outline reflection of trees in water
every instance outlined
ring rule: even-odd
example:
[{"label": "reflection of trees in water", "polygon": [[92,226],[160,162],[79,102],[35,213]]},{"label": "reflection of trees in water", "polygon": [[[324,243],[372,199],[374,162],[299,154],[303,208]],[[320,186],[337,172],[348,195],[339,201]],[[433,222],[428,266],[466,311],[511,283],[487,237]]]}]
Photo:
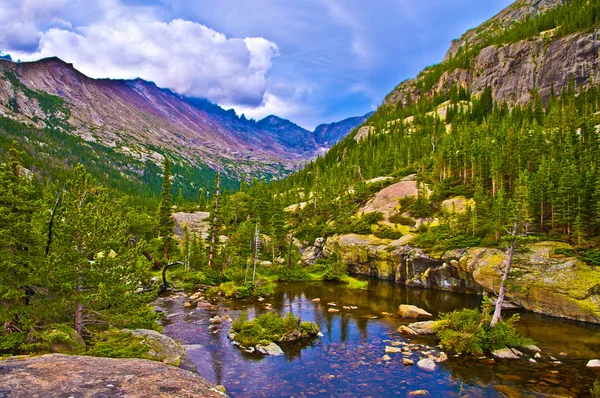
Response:
[{"label": "reflection of trees in water", "polygon": [[366,339],[368,338],[368,319],[366,318],[357,318],[356,320],[356,324],[359,331],[360,335],[361,338]]},{"label": "reflection of trees in water", "polygon": [[215,376],[216,384],[222,384],[223,368],[223,361],[222,359],[225,355],[225,350],[223,346],[223,341],[221,336],[222,332],[216,333],[209,332],[209,343],[207,346],[210,356],[211,366]]},{"label": "reflection of trees in water", "polygon": [[340,341],[342,342],[346,342],[348,337],[349,325],[351,316],[344,314],[342,314],[340,318],[341,318],[340,333]]}]

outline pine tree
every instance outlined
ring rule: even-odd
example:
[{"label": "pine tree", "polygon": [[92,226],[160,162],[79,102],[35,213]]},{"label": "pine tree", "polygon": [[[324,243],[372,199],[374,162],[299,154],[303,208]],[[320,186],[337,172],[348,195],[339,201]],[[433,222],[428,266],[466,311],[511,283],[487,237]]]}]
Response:
[{"label": "pine tree", "polygon": [[[9,160],[0,167],[0,280],[0,336],[0,342],[6,333],[18,332],[19,339],[23,339],[25,334],[34,324],[33,313],[27,303],[31,288],[40,282],[40,273],[39,264],[42,260],[42,237],[35,225],[35,212],[40,206],[33,182],[21,173],[21,153],[14,143],[9,152]],[[18,342],[13,338],[0,343],[0,352],[14,348],[13,344]]]},{"label": "pine tree", "polygon": [[171,188],[172,184],[171,179],[171,164],[168,158],[165,155],[163,166],[163,180],[161,198],[158,211],[158,235],[162,240],[161,244],[163,253],[163,260],[166,261],[169,259],[169,255],[173,245],[173,235],[174,223],[172,205],[172,201]]},{"label": "pine tree", "polygon": [[55,237],[48,258],[48,276],[50,296],[57,298],[55,303],[64,305],[63,313],[70,314],[76,331],[81,334],[88,326],[99,325],[113,325],[119,327],[130,325],[153,327],[153,315],[145,308],[144,297],[133,293],[146,270],[137,265],[136,260],[140,252],[129,244],[129,229],[122,211],[123,207],[108,190],[102,187],[84,170],[83,166],[79,165],[73,171],[72,178],[67,181],[66,188],[60,208],[61,221],[55,225]]}]

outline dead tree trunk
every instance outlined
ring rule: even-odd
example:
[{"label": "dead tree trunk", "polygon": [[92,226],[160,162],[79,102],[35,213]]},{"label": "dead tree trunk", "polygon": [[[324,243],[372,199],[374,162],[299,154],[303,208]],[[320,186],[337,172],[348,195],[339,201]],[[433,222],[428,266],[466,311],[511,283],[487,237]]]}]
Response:
[{"label": "dead tree trunk", "polygon": [[503,302],[505,297],[506,289],[506,282],[511,269],[512,261],[515,249],[517,233],[518,222],[515,220],[512,233],[512,240],[508,255],[507,264],[504,271],[502,278],[499,292],[497,300],[495,306],[495,310],[490,324],[490,328],[494,328],[495,326],[501,318],[501,314]]},{"label": "dead tree trunk", "polygon": [[163,282],[160,287],[159,292],[159,294],[163,293],[167,291],[169,286],[166,277],[166,272],[168,268],[178,265],[183,265],[183,262],[179,261],[171,263],[170,263],[164,266],[162,272],[162,278]]}]

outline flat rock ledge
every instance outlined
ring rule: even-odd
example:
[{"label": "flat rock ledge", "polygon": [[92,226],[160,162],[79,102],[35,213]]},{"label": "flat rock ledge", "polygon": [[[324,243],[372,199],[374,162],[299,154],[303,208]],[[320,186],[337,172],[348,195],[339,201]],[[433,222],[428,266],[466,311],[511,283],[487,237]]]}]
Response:
[{"label": "flat rock ledge", "polygon": [[0,397],[16,398],[77,397],[130,397],[134,398],[159,397],[227,397],[223,393],[219,392],[216,387],[197,374],[155,361],[136,359],[118,359],[51,354],[37,357],[15,357],[0,361]]}]

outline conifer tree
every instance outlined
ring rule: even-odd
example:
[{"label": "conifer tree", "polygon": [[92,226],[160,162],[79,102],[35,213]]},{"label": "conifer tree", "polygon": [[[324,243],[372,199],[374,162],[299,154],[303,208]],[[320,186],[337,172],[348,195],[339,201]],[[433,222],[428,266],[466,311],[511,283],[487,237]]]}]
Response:
[{"label": "conifer tree", "polygon": [[[34,323],[33,315],[27,303],[31,288],[40,282],[40,273],[39,264],[42,259],[42,238],[39,230],[34,226],[36,210],[40,207],[40,203],[36,196],[35,189],[33,182],[22,174],[21,161],[21,153],[14,143],[9,152],[9,158],[7,162],[0,166],[0,314],[0,341],[2,341],[7,332],[19,332],[19,338],[23,338],[25,334]],[[0,350],[10,349],[11,341],[16,343],[15,339],[7,339],[5,344],[0,342]]]},{"label": "conifer tree", "polygon": [[163,180],[161,198],[158,211],[158,236],[162,239],[161,243],[164,261],[168,260],[171,248],[173,244],[173,231],[174,225],[172,205],[172,199],[171,188],[172,184],[171,179],[171,164],[168,158],[165,155],[163,166]]}]

